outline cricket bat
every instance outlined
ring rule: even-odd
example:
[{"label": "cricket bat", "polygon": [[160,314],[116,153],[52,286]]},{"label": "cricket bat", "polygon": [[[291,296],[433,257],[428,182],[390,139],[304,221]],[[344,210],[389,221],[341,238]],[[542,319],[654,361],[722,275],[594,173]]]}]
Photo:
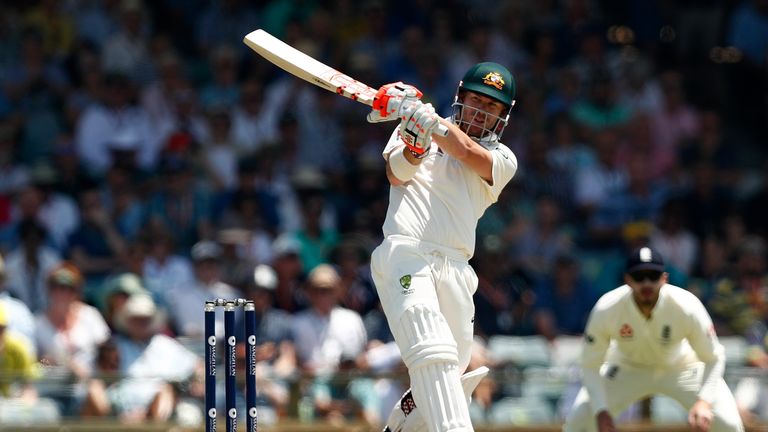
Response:
[{"label": "cricket bat", "polygon": [[[258,29],[244,36],[244,43],[253,50],[269,61],[287,72],[312,84],[369,106],[373,106],[377,90],[339,71],[328,66],[278,39],[262,29]],[[448,130],[442,123],[436,133],[443,136],[447,136]]]}]

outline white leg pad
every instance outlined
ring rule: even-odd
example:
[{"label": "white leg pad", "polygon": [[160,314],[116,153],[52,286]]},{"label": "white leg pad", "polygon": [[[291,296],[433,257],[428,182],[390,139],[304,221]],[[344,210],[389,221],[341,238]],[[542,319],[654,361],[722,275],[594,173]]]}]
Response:
[{"label": "white leg pad", "polygon": [[[414,401],[410,388],[403,395],[393,408],[387,421],[384,432],[420,432],[427,429],[424,419]],[[461,384],[468,404],[470,403],[472,394],[479,383],[489,372],[488,367],[482,366],[461,376]]]},{"label": "white leg pad", "polygon": [[[421,417],[426,424],[426,428],[429,432],[472,431],[467,399],[460,378],[456,345],[449,327],[441,313],[423,305],[416,305],[403,313],[393,331],[394,336],[403,355],[403,359],[409,371],[414,404],[420,407]],[[402,431],[410,430],[410,423],[417,421],[417,416],[406,415],[402,420]]]}]

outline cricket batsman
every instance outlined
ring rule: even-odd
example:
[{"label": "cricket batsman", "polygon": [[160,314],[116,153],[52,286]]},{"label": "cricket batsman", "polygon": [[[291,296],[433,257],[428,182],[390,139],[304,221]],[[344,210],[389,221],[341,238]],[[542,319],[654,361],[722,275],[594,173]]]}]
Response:
[{"label": "cricket batsman", "polygon": [[593,308],[585,330],[582,355],[583,371],[583,386],[563,427],[563,432],[584,432],[589,431],[612,432],[616,430],[613,418],[635,402],[649,395],[661,394],[671,397],[688,410],[688,422],[694,432],[735,432],[744,430],[734,398],[723,378],[725,363],[725,352],[716,335],[711,318],[700,300],[692,293],[679,287],[668,284],[662,256],[650,247],[643,247],[636,250],[628,257],[624,277],[625,284],[603,295]]},{"label": "cricket batsman", "polygon": [[[439,118],[431,104],[420,101],[421,93],[413,87],[398,82],[381,87],[367,120],[371,122],[401,120],[383,150],[390,187],[389,206],[383,228],[384,240],[373,252],[371,260],[372,273],[387,320],[410,376],[411,388],[394,408],[384,431],[414,431],[447,432],[472,431],[468,408],[468,396],[488,369],[477,370],[462,376],[469,362],[473,337],[474,295],[479,280],[468,262],[474,253],[476,224],[486,208],[493,204],[517,170],[517,159],[510,149],[499,141],[509,118],[515,95],[515,82],[510,72],[498,63],[482,62],[470,68],[459,83],[450,120]],[[439,124],[448,129],[447,136],[435,133]]]}]

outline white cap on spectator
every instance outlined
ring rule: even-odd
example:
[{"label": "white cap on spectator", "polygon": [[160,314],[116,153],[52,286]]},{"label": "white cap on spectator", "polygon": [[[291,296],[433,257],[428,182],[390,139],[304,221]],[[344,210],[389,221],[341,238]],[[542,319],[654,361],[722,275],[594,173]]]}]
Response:
[{"label": "white cap on spectator", "polygon": [[216,242],[204,240],[197,243],[192,247],[191,252],[191,256],[194,261],[213,260],[218,260],[222,254],[221,248]]},{"label": "white cap on spectator", "polygon": [[256,289],[264,289],[269,291],[273,291],[277,286],[277,276],[274,270],[269,266],[264,264],[260,264],[255,267],[254,272],[254,282]]},{"label": "white cap on spectator", "polygon": [[287,255],[293,254],[298,255],[301,249],[301,245],[299,241],[295,238],[289,235],[283,234],[277,238],[273,241],[272,246],[273,253],[275,257],[281,257]]}]

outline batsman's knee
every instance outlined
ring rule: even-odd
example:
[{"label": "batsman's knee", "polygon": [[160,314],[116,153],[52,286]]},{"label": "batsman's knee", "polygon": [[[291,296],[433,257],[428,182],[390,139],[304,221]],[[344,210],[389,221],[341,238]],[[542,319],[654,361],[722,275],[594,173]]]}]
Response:
[{"label": "batsman's knee", "polygon": [[408,308],[400,317],[399,321],[393,330],[396,341],[400,349],[404,362],[409,369],[418,368],[437,363],[443,363],[458,364],[459,360],[456,342],[446,321],[442,314],[429,306],[419,304]]}]

